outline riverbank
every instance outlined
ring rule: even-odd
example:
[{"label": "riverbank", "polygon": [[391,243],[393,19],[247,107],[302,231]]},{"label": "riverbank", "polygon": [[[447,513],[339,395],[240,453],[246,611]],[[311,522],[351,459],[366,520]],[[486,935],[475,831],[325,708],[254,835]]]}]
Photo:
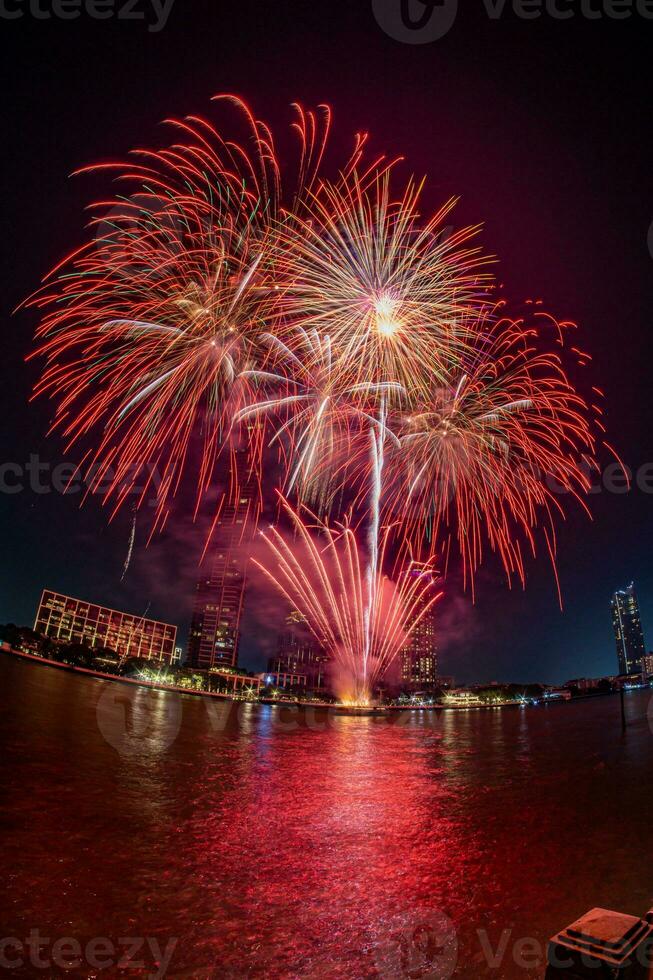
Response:
[{"label": "riverbank", "polygon": [[132,678],[94,670],[64,663],[2,646],[0,652],[12,657],[72,673],[80,674],[103,680],[167,691],[198,697],[205,697],[222,700],[259,702],[260,699],[241,697],[214,692],[200,691],[176,685],[167,684],[161,681],[151,681],[139,678]]},{"label": "riverbank", "polygon": [[619,692],[608,692],[600,694],[579,695],[569,700],[544,698],[535,705],[521,701],[508,701],[492,704],[459,705],[451,704],[392,704],[379,707],[374,710],[355,708],[327,701],[264,697],[241,696],[225,693],[204,691],[158,681],[123,676],[69,664],[14,649],[2,644],[0,652],[15,658],[68,672],[84,675],[103,680],[214,700],[244,702],[255,704],[280,705],[297,707],[330,709],[342,714],[378,714],[401,711],[422,712],[429,711],[449,711],[460,712],[481,711],[542,706],[553,704],[568,704],[605,697]]}]

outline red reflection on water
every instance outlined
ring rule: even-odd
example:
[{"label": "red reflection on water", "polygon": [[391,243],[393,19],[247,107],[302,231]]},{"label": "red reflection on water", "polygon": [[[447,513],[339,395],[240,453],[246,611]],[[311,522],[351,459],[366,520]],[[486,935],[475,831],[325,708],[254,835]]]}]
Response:
[{"label": "red reflection on water", "polygon": [[[537,709],[407,715],[394,720],[305,714],[272,707],[215,705],[185,697],[179,730],[170,743],[170,694],[140,691],[125,716],[139,750],[122,755],[98,728],[97,701],[120,687],[0,658],[0,680],[7,705],[0,722],[4,751],[6,869],[10,870],[1,935],[25,936],[35,927],[49,937],[142,936],[179,940],[168,976],[357,978],[387,975],[383,951],[401,923],[452,921],[459,947],[456,977],[510,977],[541,976],[541,967],[526,969],[513,962],[514,941],[531,936],[540,943],[593,904],[642,913],[651,903],[652,857],[646,847],[650,818],[649,788],[653,746],[644,697],[631,697],[629,708],[637,718],[625,737],[621,737],[618,699]],[[491,969],[482,950],[498,948],[504,930],[511,930],[501,965]]]}]

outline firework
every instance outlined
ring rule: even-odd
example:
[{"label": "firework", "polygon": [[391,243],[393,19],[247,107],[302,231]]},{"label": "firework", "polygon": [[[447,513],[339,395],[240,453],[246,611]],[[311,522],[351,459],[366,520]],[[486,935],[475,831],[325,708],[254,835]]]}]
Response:
[{"label": "firework", "polygon": [[482,270],[488,261],[471,241],[480,229],[468,226],[454,233],[446,223],[456,201],[451,201],[427,221],[420,219],[419,202],[422,186],[411,181],[395,199],[392,190],[392,167],[359,176],[354,172],[335,185],[324,182],[309,197],[309,218],[293,220],[289,234],[281,230],[282,311],[287,323],[317,330],[323,336],[328,336],[345,372],[364,386],[371,380],[393,382],[418,396],[424,395],[458,358],[465,341],[462,328],[471,310],[476,309],[491,280]]},{"label": "firework", "polygon": [[390,528],[385,530],[379,543],[379,561],[370,585],[366,557],[361,553],[355,532],[348,520],[332,526],[315,519],[306,520],[283,499],[282,506],[294,529],[297,538],[290,544],[276,527],[261,533],[269,549],[275,568],[271,570],[268,563],[253,561],[305,620],[316,639],[330,654],[335,664],[341,699],[360,704],[369,704],[376,684],[383,676],[412,632],[441,596],[435,587],[435,576],[431,563],[410,562],[404,565],[394,581],[381,572],[385,560]]},{"label": "firework", "polygon": [[[134,150],[135,162],[87,169],[110,169],[125,192],[96,206],[101,214],[91,222],[94,238],[54,270],[28,304],[44,310],[35,355],[46,358],[46,367],[34,393],[55,399],[56,411],[52,429],[62,433],[67,446],[91,445],[80,461],[92,488],[103,484],[118,507],[140,482],[145,496],[157,476],[158,522],[165,520],[167,501],[176,491],[193,452],[193,438],[202,440],[197,471],[198,502],[210,487],[217,460],[238,404],[234,395],[247,396],[244,384],[234,385],[236,378],[257,362],[260,336],[274,319],[277,299],[272,242],[282,211],[283,193],[272,134],[240,100],[224,97],[236,107],[246,129],[243,143],[224,137],[208,121],[195,117],[170,122],[184,141],[159,151]],[[296,107],[296,124],[301,143],[298,171],[289,200],[297,214],[315,179],[329,132],[330,112],[323,106],[318,116]],[[360,159],[364,139],[358,138],[347,170]]]},{"label": "firework", "polygon": [[[584,502],[597,445],[589,405],[567,380],[560,354],[565,324],[547,346],[543,330],[531,329],[487,306],[492,280],[473,225],[454,232],[448,224],[455,200],[428,218],[421,215],[422,183],[411,179],[397,190],[397,161],[364,161],[365,136],[358,136],[337,181],[327,180],[321,170],[331,124],[328,108],[311,114],[295,106],[300,152],[286,191],[271,130],[238,99],[223,97],[238,113],[245,135],[232,138],[196,116],[172,123],[180,141],[160,151],[137,150],[130,165],[107,164],[125,193],[100,204],[91,240],[54,270],[29,303],[43,312],[36,353],[47,362],[35,394],[51,397],[57,405],[53,426],[82,456],[80,463],[91,489],[104,484],[115,511],[141,483],[136,509],[157,482],[154,528],[163,526],[181,479],[194,466],[197,510],[224,469],[234,500],[241,480],[259,477],[275,451],[281,456],[284,492],[298,501],[297,510],[281,498],[297,542],[291,545],[276,528],[265,536],[275,568],[261,566],[336,659],[356,700],[366,699],[436,595],[433,583],[433,556],[457,540],[467,579],[472,581],[487,547],[499,555],[507,574],[525,579],[524,547],[535,553],[539,528],[554,559],[556,517],[564,515],[563,494]],[[135,516],[124,575],[129,567],[135,534]],[[305,522],[308,505],[320,515]],[[584,366],[588,356],[573,347]]]},{"label": "firework", "polygon": [[405,534],[417,547],[427,537],[431,548],[455,533],[469,579],[482,561],[484,540],[497,552],[509,577],[515,572],[523,582],[525,574],[521,540],[534,554],[536,529],[541,522],[551,556],[555,550],[554,516],[562,516],[564,495],[584,503],[595,461],[596,439],[591,422],[589,406],[567,379],[560,354],[543,348],[538,331],[500,314],[496,308],[485,311],[469,330],[466,354],[445,384],[434,386],[429,399],[396,418],[399,445],[390,448],[387,513],[403,512]]},{"label": "firework", "polygon": [[134,507],[126,558],[124,563],[120,581],[124,581],[125,577],[130,566],[135,542],[137,520],[136,511]]},{"label": "firework", "polygon": [[401,387],[393,382],[373,379],[361,383],[354,363],[341,355],[328,336],[322,337],[316,329],[306,330],[297,326],[285,340],[267,333],[262,339],[269,351],[268,370],[259,369],[242,372],[246,382],[257,385],[257,397],[237,413],[236,422],[273,418],[270,446],[279,443],[286,466],[285,491],[296,493],[303,502],[317,505],[321,512],[329,511],[335,494],[344,486],[365,482],[368,432],[385,430],[384,422],[376,416],[380,399],[401,395]]}]

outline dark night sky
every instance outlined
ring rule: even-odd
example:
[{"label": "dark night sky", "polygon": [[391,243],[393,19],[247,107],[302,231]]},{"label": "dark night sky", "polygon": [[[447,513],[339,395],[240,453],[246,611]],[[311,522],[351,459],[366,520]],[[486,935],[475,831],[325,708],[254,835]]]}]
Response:
[{"label": "dark night sky", "polygon": [[[502,259],[499,275],[513,301],[540,296],[550,311],[581,324],[580,345],[594,353],[593,382],[605,390],[609,436],[634,470],[653,460],[648,349],[653,295],[653,263],[646,240],[653,217],[650,74],[653,20],[517,18],[508,7],[500,20],[489,19],[480,0],[466,0],[449,35],[429,45],[402,44],[384,34],[374,18],[370,1],[176,0],[167,26],[155,34],[139,21],[78,19],[74,21],[0,18],[3,84],[3,322],[0,462],[27,463],[31,453],[52,464],[67,459],[57,438],[46,438],[50,407],[28,402],[38,366],[24,363],[36,321],[32,313],[10,314],[50,266],[81,241],[85,204],[107,190],[108,182],[67,176],[80,165],[123,156],[134,144],[151,145],[164,141],[158,121],[166,116],[210,112],[209,97],[220,90],[242,93],[279,132],[289,118],[289,102],[330,103],[335,111],[335,141],[348,149],[353,130],[369,129],[375,148],[406,157],[412,171],[429,174],[428,200],[434,207],[452,194],[462,195],[458,221],[484,221],[483,243]],[[599,493],[592,497],[593,523],[573,509],[559,531],[559,568],[566,609],[561,615],[547,558],[529,566],[528,589],[507,591],[495,562],[489,561],[479,577],[479,599],[473,609],[452,578],[443,608],[443,670],[463,679],[554,680],[615,671],[608,602],[612,590],[636,580],[646,629],[653,632],[652,497],[636,488],[627,494]],[[96,500],[79,509],[79,498],[27,490],[0,494],[1,569],[0,621],[30,622],[43,585],[107,604],[168,619],[186,630],[202,532],[181,514],[169,533],[146,551],[140,525],[134,562],[124,583],[119,583],[129,535],[130,514],[122,514],[111,526]],[[245,663],[257,666],[256,622],[246,620]]]}]

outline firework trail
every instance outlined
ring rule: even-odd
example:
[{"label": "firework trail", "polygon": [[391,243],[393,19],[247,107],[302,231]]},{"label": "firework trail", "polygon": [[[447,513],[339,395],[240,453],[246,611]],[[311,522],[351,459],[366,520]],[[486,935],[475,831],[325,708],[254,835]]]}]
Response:
[{"label": "firework trail", "polygon": [[290,544],[276,527],[260,533],[267,544],[274,567],[272,572],[268,563],[253,559],[254,563],[304,618],[317,641],[328,650],[334,659],[340,680],[346,679],[345,686],[338,692],[342,699],[360,704],[369,703],[376,685],[394,660],[410,634],[442,595],[435,588],[435,574],[431,563],[408,562],[398,573],[394,582],[381,571],[389,538],[388,529],[381,535],[377,568],[368,591],[369,564],[361,553],[354,530],[347,521],[330,526],[311,515],[309,523],[282,498],[281,503],[298,539]]},{"label": "firework trail", "polygon": [[366,639],[363,663],[363,673],[364,683],[367,684],[368,663],[371,655],[372,637],[372,629],[371,614],[374,607],[374,592],[378,578],[379,568],[380,511],[383,480],[385,431],[385,404],[382,400],[379,416],[379,427],[369,429],[371,453],[372,478],[368,535],[369,558],[367,568],[367,579],[368,599],[366,611]]},{"label": "firework trail", "polygon": [[367,382],[360,382],[354,365],[343,359],[329,336],[322,337],[317,330],[297,327],[284,339],[268,334],[261,338],[269,350],[268,369],[246,371],[242,374],[255,389],[254,399],[235,414],[236,423],[266,419],[273,431],[269,445],[279,444],[285,464],[285,493],[295,492],[304,503],[316,506],[323,512],[330,510],[335,495],[344,485],[365,481],[368,469],[364,455],[368,431],[384,432],[385,418],[377,418],[377,404],[390,396],[401,397],[401,386],[389,381],[371,379]]},{"label": "firework trail", "polygon": [[151,605],[151,601],[148,601],[145,608],[144,612],[140,618],[134,622],[129,634],[129,638],[124,651],[120,659],[121,666],[133,655],[130,650],[131,639],[138,630],[141,629],[148,615]]},{"label": "firework trail", "polygon": [[127,553],[120,581],[124,581],[125,577],[130,566],[134,547],[136,532],[136,509],[133,507],[133,514]]}]

